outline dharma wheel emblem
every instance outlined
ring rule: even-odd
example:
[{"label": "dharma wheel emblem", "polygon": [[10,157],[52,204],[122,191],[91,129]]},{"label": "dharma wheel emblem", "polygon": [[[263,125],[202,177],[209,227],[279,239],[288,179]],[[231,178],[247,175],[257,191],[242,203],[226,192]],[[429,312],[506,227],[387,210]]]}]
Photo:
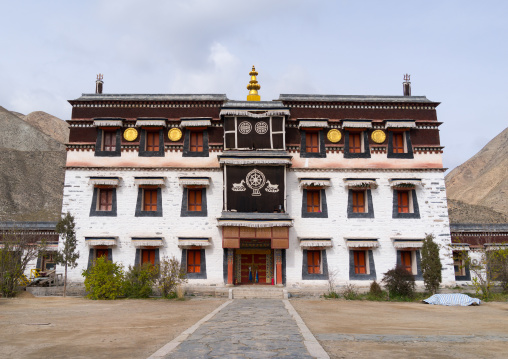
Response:
[{"label": "dharma wheel emblem", "polygon": [[182,135],[182,131],[178,128],[171,128],[168,133],[168,138],[172,141],[177,141],[181,139]]},{"label": "dharma wheel emblem", "polygon": [[130,142],[135,140],[138,136],[138,133],[136,129],[134,128],[129,128],[125,130],[123,136],[125,140]]},{"label": "dharma wheel emblem", "polygon": [[247,174],[246,178],[246,182],[247,186],[253,190],[252,196],[261,196],[260,189],[264,186],[266,182],[266,178],[264,174],[260,171],[256,169],[254,169]]},{"label": "dharma wheel emblem", "polygon": [[261,134],[265,134],[268,130],[268,125],[266,122],[262,121],[257,123],[256,122],[255,129],[256,133]]},{"label": "dharma wheel emblem", "polygon": [[333,143],[336,143],[340,141],[341,139],[341,134],[339,130],[336,129],[332,129],[328,132],[327,136],[328,140]]},{"label": "dharma wheel emblem", "polygon": [[248,122],[246,121],[242,121],[238,126],[238,130],[240,133],[245,135],[250,133],[252,129],[252,125]]}]

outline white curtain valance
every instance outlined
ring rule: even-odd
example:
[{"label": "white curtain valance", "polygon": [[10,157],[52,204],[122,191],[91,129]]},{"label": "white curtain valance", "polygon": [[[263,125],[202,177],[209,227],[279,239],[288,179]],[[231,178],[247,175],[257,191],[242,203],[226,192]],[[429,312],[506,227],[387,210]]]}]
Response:
[{"label": "white curtain valance", "polygon": [[229,219],[225,220],[218,219],[218,226],[245,227],[257,228],[278,227],[293,227],[293,221],[291,220],[276,221],[264,220],[233,220]]},{"label": "white curtain valance", "polygon": [[413,120],[387,120],[385,124],[385,129],[394,128],[415,128],[416,126],[415,121]]},{"label": "white curtain valance", "polygon": [[116,187],[119,185],[119,178],[105,177],[90,177],[89,181],[91,185],[102,185]]},{"label": "white curtain valance", "polygon": [[508,244],[502,243],[485,243],[484,246],[487,251],[492,250],[498,250],[503,249],[503,250],[508,248]]},{"label": "white curtain valance", "polygon": [[287,158],[261,158],[263,159],[253,157],[251,158],[220,158],[219,164],[234,165],[260,165],[264,164],[273,165],[280,165],[291,164],[291,159]]},{"label": "white curtain valance", "polygon": [[161,238],[141,238],[133,237],[132,240],[134,247],[162,247],[163,245],[163,239]]},{"label": "white curtain valance", "polygon": [[146,126],[155,127],[166,127],[166,120],[164,119],[138,119],[136,122],[136,127],[148,127]]},{"label": "white curtain valance", "polygon": [[421,185],[421,179],[391,179],[389,180],[391,188],[392,187],[402,187],[413,188],[417,186]]},{"label": "white curtain valance", "polygon": [[98,246],[113,246],[117,244],[117,238],[115,237],[87,237],[89,238],[85,238],[85,242],[89,247]]},{"label": "white curtain valance", "polygon": [[135,177],[134,181],[136,185],[150,185],[157,186],[161,187],[164,186],[164,177]]},{"label": "white curtain valance", "polygon": [[182,248],[189,247],[207,247],[211,245],[210,239],[208,238],[187,238],[179,237],[178,240],[178,247]]},{"label": "white curtain valance", "polygon": [[423,245],[423,239],[394,239],[394,248],[421,248]]},{"label": "white curtain valance", "polygon": [[208,177],[195,177],[197,178],[189,177],[180,177],[179,179],[180,185],[185,186],[197,185],[200,186],[209,186],[210,182],[210,178]]},{"label": "white curtain valance", "polygon": [[299,238],[301,248],[309,248],[316,247],[325,248],[329,248],[333,246],[331,239],[332,238]]},{"label": "white curtain valance", "polygon": [[370,120],[353,121],[349,120],[344,120],[342,123],[342,127],[345,128],[372,128],[372,121]]},{"label": "white curtain valance", "polygon": [[299,120],[298,127],[299,128],[327,128],[328,126],[328,121],[326,120]]},{"label": "white curtain valance", "polygon": [[185,128],[186,127],[207,127],[211,126],[211,119],[209,118],[192,118],[187,119],[185,118],[181,118],[181,127]]},{"label": "white curtain valance", "polygon": [[352,248],[375,248],[379,247],[379,244],[377,239],[360,238],[354,238],[354,239],[349,237],[346,240],[347,247]]},{"label": "white curtain valance", "polygon": [[235,109],[223,109],[220,113],[221,116],[237,116],[244,117],[261,118],[275,116],[289,116],[290,114],[289,110],[282,109],[278,110],[256,111],[257,112],[247,110]]},{"label": "white curtain valance", "polygon": [[330,178],[299,178],[299,183],[300,187],[304,188],[309,187],[330,187],[331,183]]},{"label": "white curtain valance", "polygon": [[452,243],[450,246],[453,252],[454,251],[469,251],[470,249],[470,248],[469,244],[465,243]]},{"label": "white curtain valance", "polygon": [[344,179],[346,187],[349,188],[369,189],[373,189],[377,188],[377,184],[375,179]]},{"label": "white curtain valance", "polygon": [[94,121],[93,125],[97,127],[122,127],[123,121],[124,120],[118,119],[106,119],[102,120],[98,119],[99,120],[94,120]]}]

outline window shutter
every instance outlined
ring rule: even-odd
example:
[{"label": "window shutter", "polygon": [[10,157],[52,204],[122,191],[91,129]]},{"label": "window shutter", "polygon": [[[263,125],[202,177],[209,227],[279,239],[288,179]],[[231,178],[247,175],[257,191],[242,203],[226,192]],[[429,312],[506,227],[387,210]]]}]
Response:
[{"label": "window shutter", "polygon": [[90,248],[89,250],[89,254],[88,263],[87,269],[89,269],[93,266],[94,252],[94,248]]},{"label": "window shutter", "polygon": [[41,266],[42,255],[40,252],[37,259],[36,268],[38,269],[42,269]]},{"label": "window shutter", "polygon": [[108,248],[108,252],[107,259],[110,261],[112,261],[112,248]]},{"label": "window shutter", "polygon": [[160,260],[159,259],[159,248],[158,248],[154,250],[155,254],[154,263],[156,265],[158,265]]},{"label": "window shutter", "polygon": [[138,247],[138,249],[136,249],[135,257],[135,261],[134,265],[136,266],[140,265],[140,261],[141,251]]}]

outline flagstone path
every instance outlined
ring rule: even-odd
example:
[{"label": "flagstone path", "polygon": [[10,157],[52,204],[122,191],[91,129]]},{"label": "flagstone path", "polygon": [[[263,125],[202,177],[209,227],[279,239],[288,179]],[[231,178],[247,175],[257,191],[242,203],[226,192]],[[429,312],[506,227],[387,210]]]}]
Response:
[{"label": "flagstone path", "polygon": [[237,299],[226,303],[171,342],[152,355],[150,358],[164,358],[168,359],[179,358],[292,358],[296,359],[317,358],[330,358],[305,325],[288,300],[248,299]]}]

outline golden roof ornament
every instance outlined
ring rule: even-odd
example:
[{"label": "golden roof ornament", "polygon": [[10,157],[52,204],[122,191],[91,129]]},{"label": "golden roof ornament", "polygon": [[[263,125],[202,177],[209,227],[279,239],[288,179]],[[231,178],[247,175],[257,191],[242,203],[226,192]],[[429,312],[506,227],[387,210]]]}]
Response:
[{"label": "golden roof ornament", "polygon": [[249,93],[247,97],[247,101],[260,101],[260,94],[259,96],[258,91],[260,88],[260,84],[259,86],[257,79],[256,81],[256,77],[259,73],[255,70],[255,66],[253,64],[252,69],[252,71],[248,74],[251,76],[251,80],[247,86],[248,91],[249,89]]}]

